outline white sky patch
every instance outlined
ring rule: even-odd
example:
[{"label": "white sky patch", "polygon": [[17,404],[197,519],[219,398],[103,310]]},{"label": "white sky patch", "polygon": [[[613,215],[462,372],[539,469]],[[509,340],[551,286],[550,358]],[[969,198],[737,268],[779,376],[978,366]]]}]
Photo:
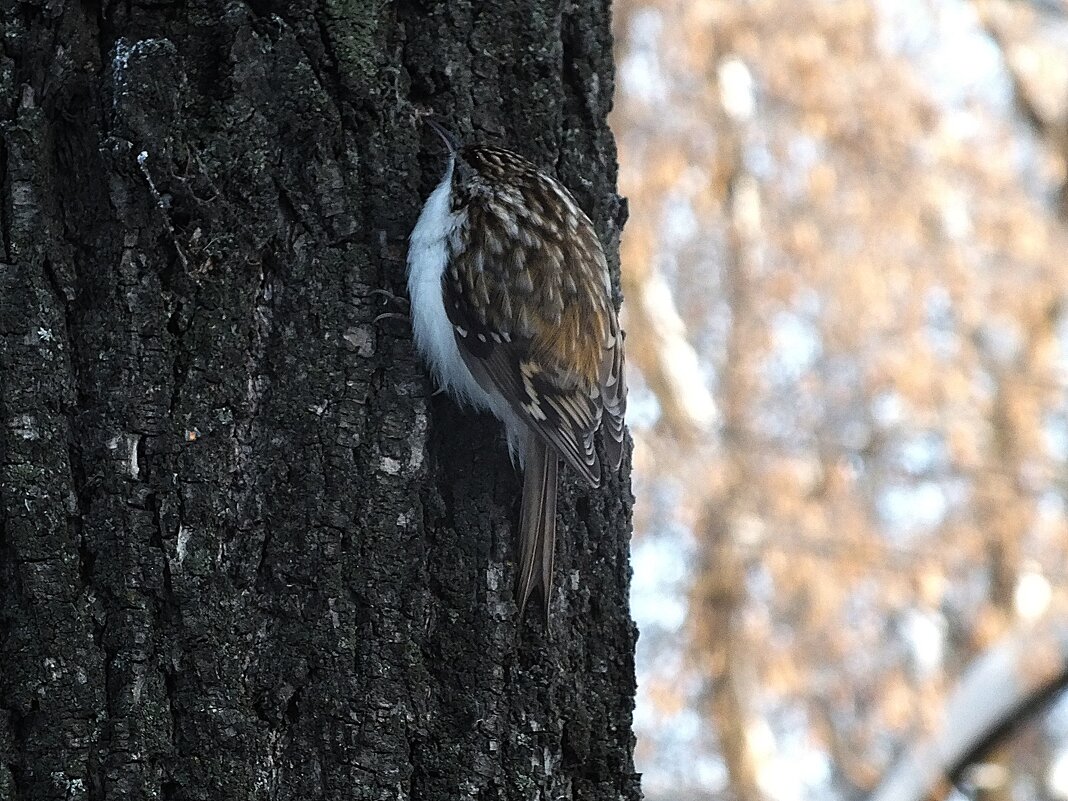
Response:
[{"label": "white sky patch", "polygon": [[760,774],[759,783],[769,796],[777,801],[806,801],[817,798],[826,798],[825,789],[831,774],[830,761],[825,753],[804,742],[791,742],[788,748],[780,748],[775,757],[769,761]]},{"label": "white sky patch", "polygon": [[934,482],[927,481],[915,484],[891,486],[884,491],[878,502],[879,512],[887,526],[897,533],[909,535],[917,531],[934,528],[943,520],[948,510],[948,499],[942,487]]},{"label": "white sky patch", "polygon": [[921,677],[929,677],[934,675],[941,669],[944,659],[944,653],[946,621],[942,615],[932,610],[913,609],[906,612],[902,624],[902,630],[909,647],[916,670]]},{"label": "white sky patch", "polygon": [[694,762],[694,775],[699,786],[711,792],[721,793],[728,787],[728,775],[725,764],[719,759],[712,758],[708,756],[700,756]]},{"label": "white sky patch", "polygon": [[628,386],[627,406],[625,416],[628,426],[639,429],[651,429],[660,419],[662,411],[659,401],[656,396],[641,379],[640,374],[634,373],[627,376]]},{"label": "white sky patch", "polygon": [[[672,514],[680,487],[661,480],[648,489],[654,508],[662,511],[649,523],[653,533],[632,542],[631,612],[642,633],[637,645],[638,687],[663,686],[667,683],[682,703],[671,710],[662,709],[648,691],[638,693],[634,716],[635,727],[658,744],[650,754],[652,761],[643,763],[643,785],[648,793],[662,792],[670,795],[681,786],[720,790],[725,787],[726,778],[717,755],[708,753],[707,725],[695,709],[703,679],[689,672],[679,633],[686,620],[688,580],[691,574],[692,549],[687,542],[692,533]],[[685,760],[676,759],[678,754],[688,754]]]},{"label": "white sky patch", "polygon": [[723,108],[728,115],[737,121],[743,122],[752,118],[756,105],[753,76],[747,65],[741,60],[735,57],[728,57],[719,64],[717,71],[720,93],[720,101]]},{"label": "white sky patch", "polygon": [[766,566],[760,563],[753,563],[746,572],[745,581],[747,593],[752,600],[765,610],[769,607],[774,598],[775,588],[773,578]]},{"label": "white sky patch", "polygon": [[924,301],[925,315],[927,324],[942,330],[952,330],[955,326],[955,321],[953,311],[952,297],[945,287],[938,285],[929,288],[924,295]]},{"label": "white sky patch", "polygon": [[1058,531],[1065,524],[1066,508],[1065,500],[1057,490],[1047,490],[1038,497],[1036,507],[1037,525],[1045,530]]},{"label": "white sky patch", "polygon": [[948,108],[962,108],[975,99],[999,112],[1007,112],[1011,107],[1012,89],[998,48],[981,25],[974,5],[966,0],[877,0],[876,5],[881,21],[876,40],[882,51],[907,57],[927,79],[928,90],[939,104]]},{"label": "white sky patch", "polygon": [[942,229],[948,238],[958,242],[967,241],[973,234],[974,229],[971,216],[969,200],[962,192],[956,189],[948,189],[940,193],[938,198]]},{"label": "white sky patch", "polygon": [[1063,414],[1047,417],[1043,427],[1043,433],[1046,446],[1050,456],[1061,463],[1068,461],[1068,421]]},{"label": "white sky patch", "polygon": [[901,397],[897,392],[889,391],[879,394],[872,402],[872,414],[878,424],[884,427],[891,427],[905,420],[905,407]]},{"label": "white sky patch", "polygon": [[664,246],[676,249],[692,240],[700,231],[700,225],[689,198],[683,195],[670,195],[666,201],[663,218],[660,228],[663,233]]},{"label": "white sky patch", "polygon": [[1048,774],[1047,782],[1049,791],[1054,798],[1068,800],[1068,749],[1062,749],[1053,761]]},{"label": "white sky patch", "polygon": [[786,157],[779,165],[775,180],[779,183],[786,196],[790,199],[807,204],[809,200],[811,174],[813,169],[827,160],[827,149],[823,140],[802,132],[792,132],[788,140]]},{"label": "white sky patch", "polygon": [[770,149],[766,138],[762,138],[756,133],[745,145],[743,153],[743,161],[747,171],[759,180],[771,180],[778,177],[777,170],[779,166]]},{"label": "white sky patch", "polygon": [[822,343],[817,328],[808,320],[794,312],[783,311],[775,315],[771,325],[773,349],[770,367],[771,375],[778,379],[796,380],[804,373],[811,369],[822,350]]},{"label": "white sky patch", "polygon": [[670,631],[678,631],[686,620],[686,595],[679,586],[688,574],[689,568],[685,556],[674,537],[647,537],[636,543],[632,550],[633,576],[631,586],[631,611],[639,626],[657,626]]},{"label": "white sky patch", "polygon": [[933,432],[927,432],[902,440],[898,450],[898,460],[902,468],[912,474],[921,474],[932,470],[946,461],[947,457],[947,449],[940,434]]},{"label": "white sky patch", "polygon": [[629,34],[631,40],[628,55],[618,67],[623,90],[643,101],[653,103],[665,99],[668,93],[668,82],[662,70],[660,58],[660,38],[663,28],[663,16],[659,11],[652,9],[643,9],[633,16],[630,27]]},{"label": "white sky patch", "polygon": [[1030,622],[1038,620],[1048,610],[1053,594],[1050,582],[1037,568],[1033,567],[1020,574],[1014,592],[1014,604],[1017,614],[1024,620]]}]

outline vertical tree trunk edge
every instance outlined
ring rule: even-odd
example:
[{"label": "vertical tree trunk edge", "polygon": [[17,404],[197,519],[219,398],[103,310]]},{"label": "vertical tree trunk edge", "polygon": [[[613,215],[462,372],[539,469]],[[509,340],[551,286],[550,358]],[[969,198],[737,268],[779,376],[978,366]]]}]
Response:
[{"label": "vertical tree trunk edge", "polygon": [[403,293],[406,236],[442,165],[439,153],[413,120],[430,109],[468,135],[497,140],[557,172],[595,221],[615,270],[625,206],[615,192],[615,149],[606,123],[613,81],[608,4],[477,3],[203,2],[165,5],[51,1],[0,4],[0,421],[0,799],[71,799],[639,799],[633,764],[634,628],[628,613],[629,468],[593,493],[565,474],[560,499],[557,589],[549,629],[515,614],[512,563],[519,485],[493,421],[462,413],[434,391],[412,350],[409,327],[376,290]]}]

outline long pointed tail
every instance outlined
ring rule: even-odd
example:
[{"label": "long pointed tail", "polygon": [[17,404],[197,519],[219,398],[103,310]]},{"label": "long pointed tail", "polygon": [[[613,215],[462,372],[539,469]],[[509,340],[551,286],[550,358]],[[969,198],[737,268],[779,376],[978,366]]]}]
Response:
[{"label": "long pointed tail", "polygon": [[519,529],[519,542],[520,570],[517,588],[517,600],[521,617],[535,587],[541,586],[546,621],[548,616],[555,544],[558,461],[557,453],[539,437],[532,435],[528,438],[525,456],[523,493]]}]

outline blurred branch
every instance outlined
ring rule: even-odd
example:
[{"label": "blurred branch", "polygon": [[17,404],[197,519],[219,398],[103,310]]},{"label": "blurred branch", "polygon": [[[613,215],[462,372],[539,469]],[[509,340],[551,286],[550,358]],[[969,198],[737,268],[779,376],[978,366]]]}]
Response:
[{"label": "blurred branch", "polygon": [[991,574],[990,601],[999,619],[993,628],[988,620],[977,628],[987,636],[999,636],[1009,629],[1016,615],[1015,592],[1019,577],[1021,558],[1021,545],[1034,520],[1037,505],[1021,485],[1020,478],[1026,471],[1026,463],[1045,456],[1042,445],[1041,420],[1023,410],[1031,408],[1028,399],[1032,395],[1016,385],[1016,376],[1045,376],[1051,374],[1060,304],[1059,297],[1036,298],[1025,320],[1025,338],[1016,356],[1005,366],[979,348],[978,356],[995,382],[990,418],[991,443],[987,455],[989,470],[976,474],[975,503],[977,518],[986,532]]},{"label": "blurred branch", "polygon": [[[825,561],[842,570],[862,568],[867,571],[891,573],[896,575],[922,570],[933,564],[946,565],[951,561],[952,551],[942,547],[923,548],[912,546],[897,546],[871,538],[861,546],[854,542],[828,539],[811,539],[798,535],[796,530],[784,528],[781,532],[757,540],[735,541],[734,547],[748,558],[759,561],[770,553],[792,554]],[[1068,584],[1068,569],[1056,570],[1047,565],[1042,567],[1042,575],[1051,582],[1059,585]]]},{"label": "blurred branch", "polygon": [[751,739],[759,723],[751,718],[752,677],[755,673],[750,649],[736,623],[739,613],[746,603],[745,568],[732,533],[754,480],[749,450],[743,445],[752,394],[750,360],[756,356],[753,333],[754,311],[751,259],[760,235],[760,198],[756,183],[744,169],[742,155],[744,124],[725,119],[720,145],[731,171],[726,206],[728,213],[728,264],[725,273],[725,289],[731,313],[721,385],[721,403],[727,467],[723,491],[707,505],[702,523],[701,562],[696,573],[692,598],[695,624],[695,646],[711,683],[711,709],[733,793],[742,801],[760,801],[766,797],[760,783],[760,764]]},{"label": "blurred branch", "polygon": [[677,439],[688,442],[706,433],[715,418],[715,405],[704,379],[696,352],[687,339],[685,326],[677,309],[670,287],[656,266],[656,254],[659,249],[657,201],[662,199],[669,187],[650,186],[645,182],[641,196],[631,198],[633,213],[622,244],[623,288],[626,299],[627,357],[641,372],[660,403],[663,421]]},{"label": "blurred branch", "polygon": [[692,593],[693,614],[696,624],[695,643],[710,689],[710,705],[720,749],[727,768],[733,793],[741,801],[761,801],[764,797],[759,782],[759,770],[749,735],[757,726],[750,718],[751,679],[750,654],[744,639],[736,629],[736,620],[745,603],[744,567],[730,538],[730,522],[718,507],[707,508],[703,527],[702,560]]},{"label": "blurred branch", "polygon": [[870,801],[925,801],[946,798],[953,784],[961,781],[970,766],[978,762],[1010,734],[1047,706],[1068,684],[1068,626],[1061,624],[1039,630],[1020,632],[1006,638],[972,663],[946,704],[942,724],[938,731],[912,749],[887,776]]},{"label": "blurred branch", "polygon": [[[707,792],[742,801],[795,794],[864,797],[883,779],[887,760],[935,729],[949,682],[1027,616],[1068,606],[1064,444],[1068,422],[1063,368],[1064,229],[1048,201],[1049,184],[1062,178],[1051,152],[1065,113],[1058,68],[1068,50],[1068,25],[1027,25],[1049,15],[1026,2],[971,0],[1004,56],[991,84],[963,60],[990,51],[990,38],[953,3],[693,3],[654,1],[626,6],[629,55],[620,59],[621,168],[634,208],[624,255],[630,355],[661,402],[662,419],[644,452],[648,527],[664,536],[653,563],[675,599],[689,579],[690,671],[700,677],[698,700],[684,681],[660,711],[669,722],[686,702],[719,734],[714,747],[657,719],[663,771],[692,782],[705,765],[689,755],[716,756]],[[1040,748],[1016,738],[1000,775],[1041,786],[1052,761]],[[701,438],[685,394],[694,389],[713,416],[714,437]],[[800,764],[815,750],[820,776],[776,772],[771,760]],[[680,672],[658,647],[651,672]],[[677,632],[678,606],[651,624]],[[955,758],[982,740],[983,728]],[[680,456],[677,441],[695,439]]]},{"label": "blurred branch", "polygon": [[1048,40],[1048,26],[1041,25],[1042,17],[1049,14],[1035,4],[1025,5],[1005,0],[973,0],[981,24],[1001,51],[1013,88],[1014,101],[1022,116],[1038,135],[1056,148],[1063,158],[1068,140],[1068,61],[1063,42],[1043,41],[1038,31],[1043,30]]},{"label": "blurred branch", "polygon": [[[981,23],[1001,51],[1012,83],[1014,101],[1022,117],[1041,139],[1045,141],[1064,164],[1068,163],[1068,25],[1065,21],[1066,8],[1063,3],[1047,2],[1033,2],[1026,4],[1004,0],[973,0]],[[1062,179],[1060,188],[1061,216],[1068,215],[1068,181]]]}]

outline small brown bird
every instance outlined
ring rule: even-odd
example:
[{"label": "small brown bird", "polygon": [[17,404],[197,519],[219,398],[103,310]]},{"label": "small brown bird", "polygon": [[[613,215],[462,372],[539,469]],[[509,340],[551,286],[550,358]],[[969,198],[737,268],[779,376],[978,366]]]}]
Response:
[{"label": "small brown bird", "polygon": [[492,412],[504,424],[512,456],[524,468],[517,601],[522,613],[534,589],[540,585],[547,617],[555,546],[558,457],[562,457],[592,487],[600,486],[601,468],[593,437],[605,422],[605,450],[610,468],[618,469],[622,454],[626,392],[622,335],[612,302],[607,261],[591,222],[564,186],[512,151],[481,145],[457,146],[446,130],[431,122],[450,150],[444,177],[428,199],[410,237],[408,284],[415,341],[439,385],[461,404]]}]

